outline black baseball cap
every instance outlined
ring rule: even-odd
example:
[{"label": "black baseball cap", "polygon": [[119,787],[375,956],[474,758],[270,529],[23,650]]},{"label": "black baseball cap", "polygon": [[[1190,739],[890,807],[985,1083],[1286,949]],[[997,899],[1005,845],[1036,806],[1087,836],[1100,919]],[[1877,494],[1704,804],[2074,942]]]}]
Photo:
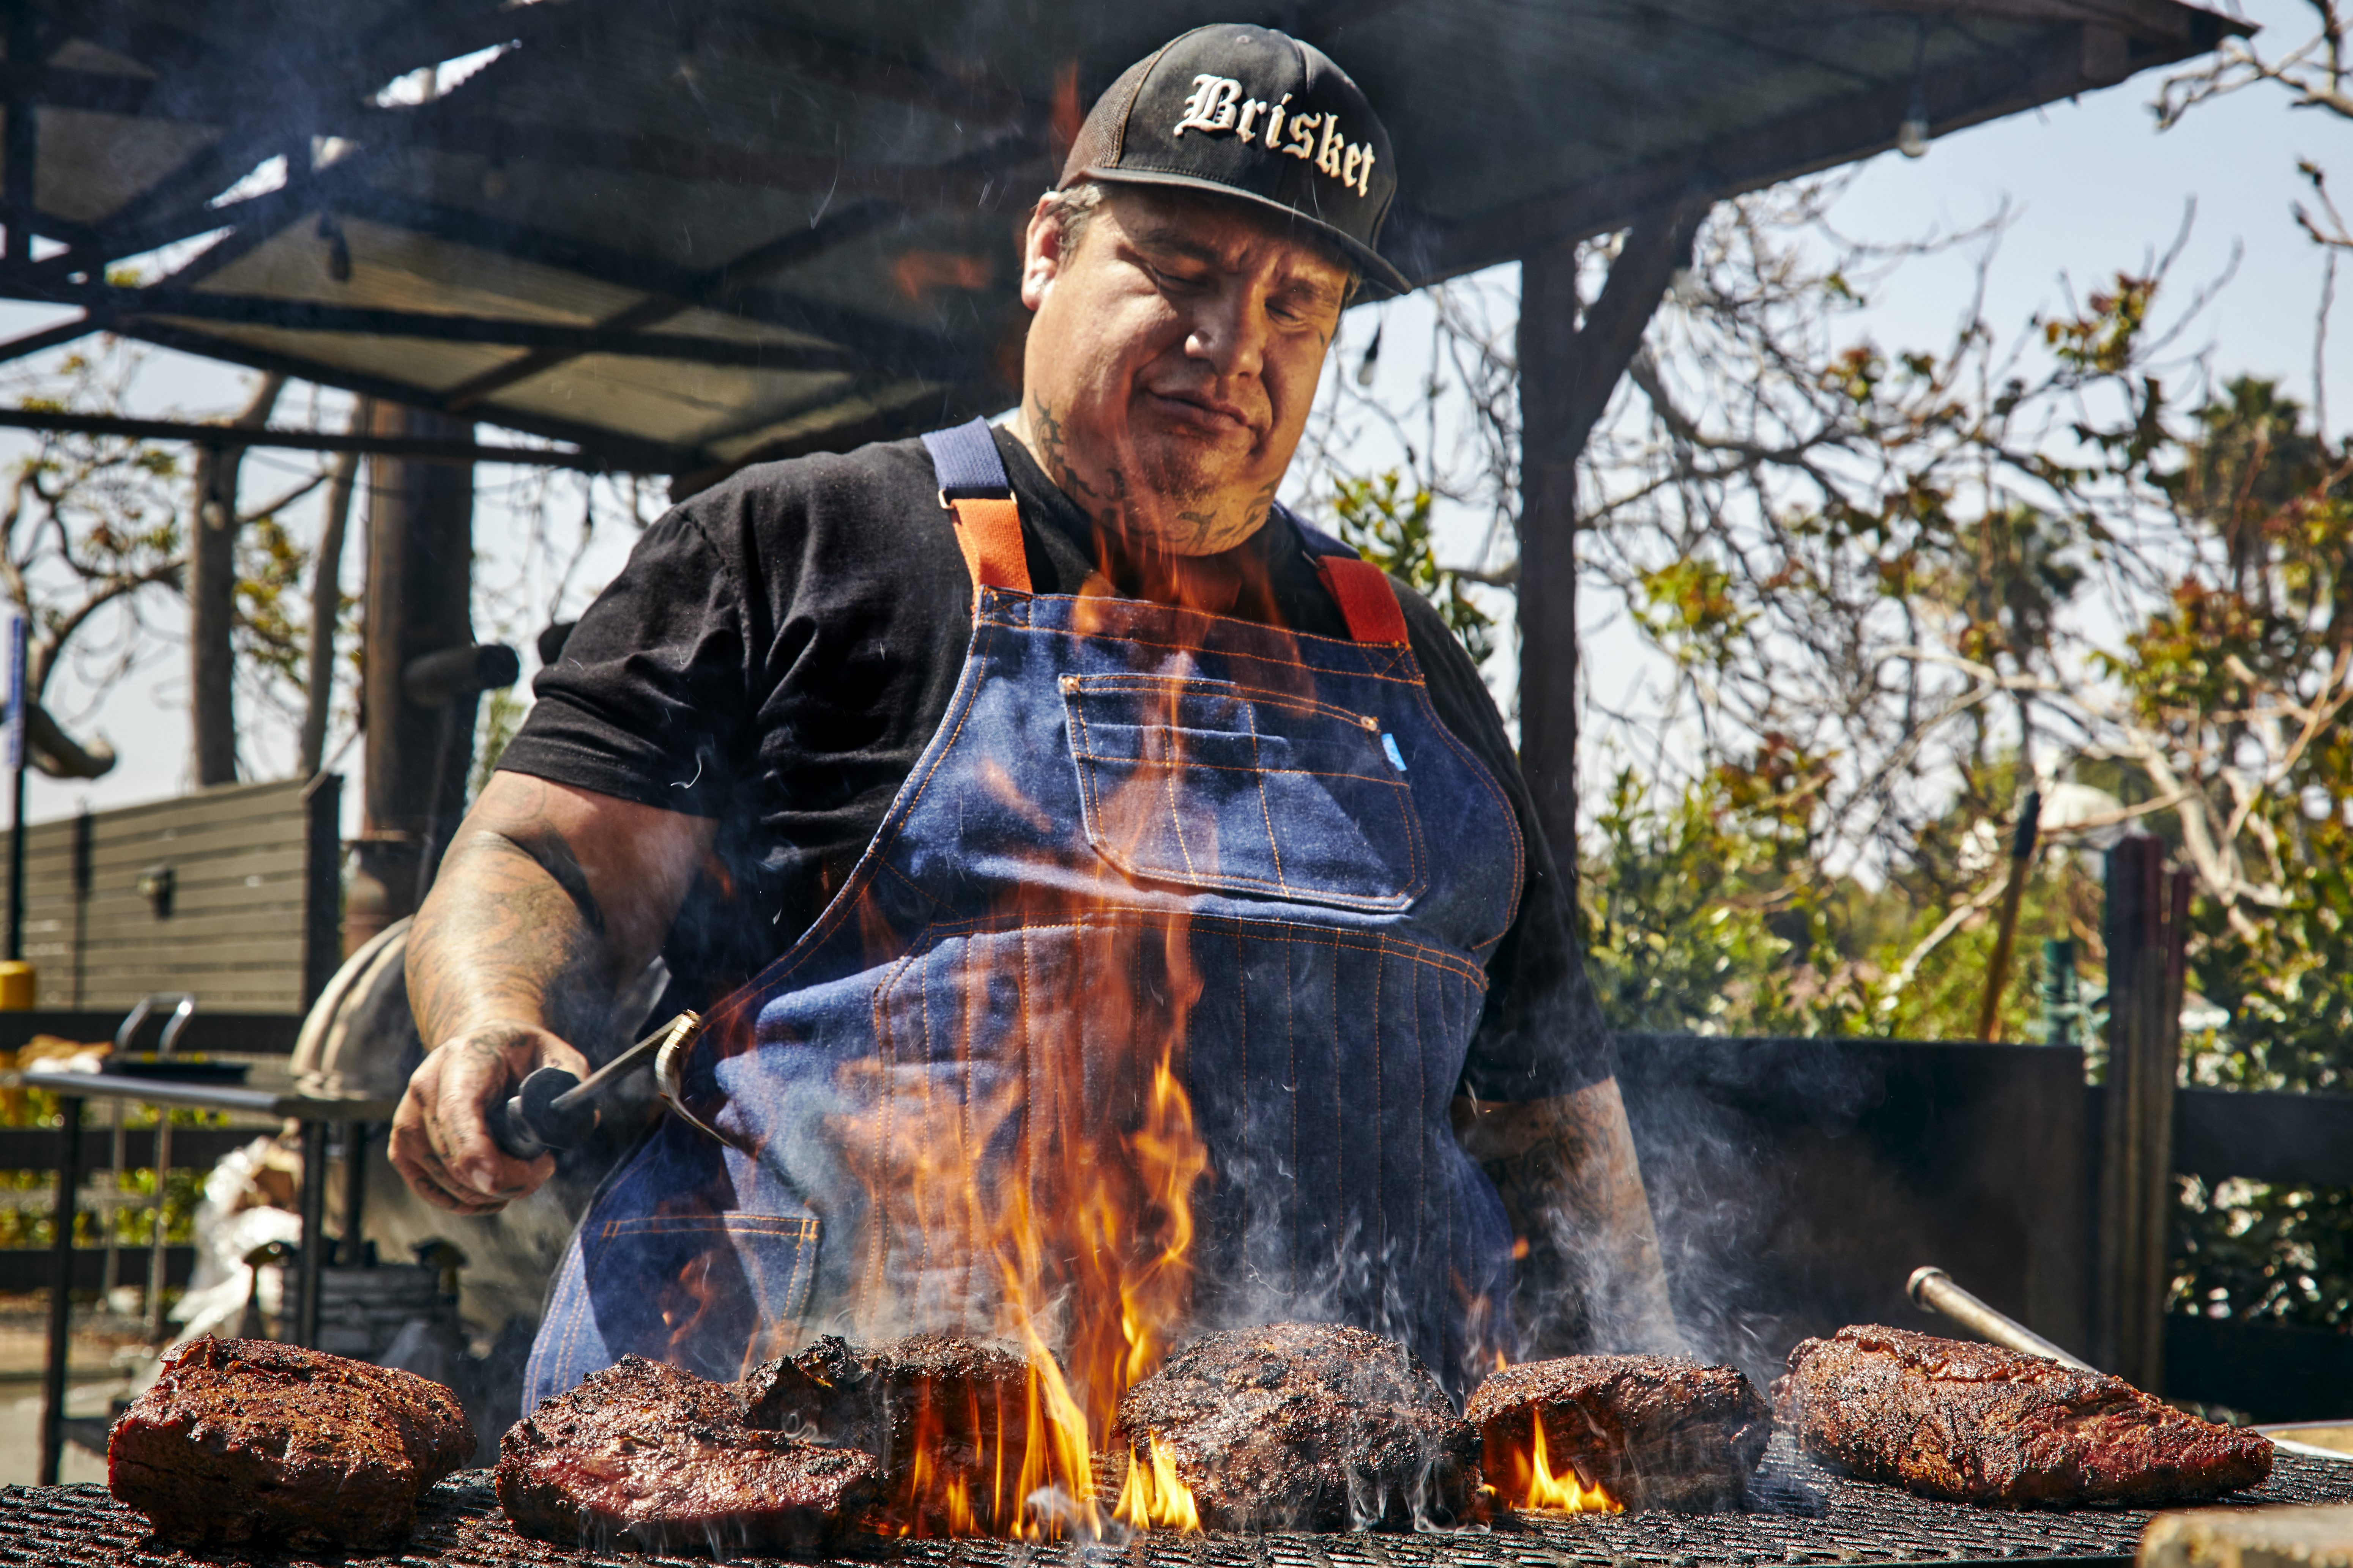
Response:
[{"label": "black baseball cap", "polygon": [[1396,191],[1395,167],[1387,132],[1355,81],[1323,52],[1275,30],[1245,24],[1222,24],[1190,30],[1125,70],[1093,106],[1071,150],[1058,188],[1086,180],[1184,187],[1235,197],[1302,219],[1360,268],[1368,292],[1377,297],[1409,291],[1412,286],[1375,247],[1378,232]]}]

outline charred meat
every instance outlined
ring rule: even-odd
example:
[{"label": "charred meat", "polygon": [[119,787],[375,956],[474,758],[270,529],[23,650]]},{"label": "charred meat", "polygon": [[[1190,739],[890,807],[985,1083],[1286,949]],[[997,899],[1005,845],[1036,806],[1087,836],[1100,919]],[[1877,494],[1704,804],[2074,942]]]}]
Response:
[{"label": "charred meat", "polygon": [[1160,1444],[1193,1497],[1204,1528],[1213,1530],[1409,1528],[1418,1521],[1447,1522],[1469,1514],[1480,1486],[1476,1429],[1458,1417],[1435,1377],[1408,1348],[1360,1330],[1328,1324],[1284,1323],[1211,1333],[1169,1357],[1159,1370],[1127,1391],[1118,1403],[1118,1436],[1139,1457]]},{"label": "charred meat", "polygon": [[1535,1426],[1540,1422],[1550,1471],[1559,1477],[1572,1468],[1587,1485],[1598,1485],[1623,1507],[1709,1510],[1736,1506],[1764,1453],[1773,1427],[1769,1409],[1746,1376],[1731,1366],[1704,1364],[1691,1358],[1641,1355],[1582,1355],[1508,1366],[1489,1376],[1470,1400],[1466,1416],[1481,1429],[1482,1469],[1488,1481],[1513,1502],[1525,1496],[1534,1461]]},{"label": "charred meat", "polygon": [[2270,1474],[2273,1448],[2265,1438],[2183,1415],[2115,1377],[1999,1348],[1878,1326],[1849,1326],[1829,1340],[1803,1340],[1788,1354],[1788,1373],[1772,1387],[1777,1412],[1808,1452],[1859,1476],[1948,1500],[2004,1506],[2112,1503],[2154,1506],[2210,1498],[2259,1483]]},{"label": "charred meat", "polygon": [[925,1334],[871,1344],[852,1344],[835,1335],[821,1336],[798,1354],[765,1363],[739,1384],[746,1402],[746,1421],[754,1427],[807,1435],[866,1449],[894,1469],[912,1462],[918,1444],[941,1434],[953,1442],[971,1442],[997,1426],[1000,1411],[1018,1422],[1030,1370],[1025,1359],[1008,1346],[941,1334]]},{"label": "charred meat", "polygon": [[564,1545],[599,1548],[617,1544],[652,1551],[696,1549],[813,1553],[857,1523],[880,1495],[878,1463],[871,1455],[748,1425],[742,1384],[718,1384],[631,1355],[543,1404],[504,1435],[494,1477],[498,1496],[510,1520],[524,1533]]},{"label": "charred meat", "polygon": [[388,1547],[407,1535],[425,1490],[469,1461],[476,1437],[451,1392],[422,1377],[270,1341],[206,1339],[190,1342],[164,1361],[159,1378],[113,1426],[109,1446],[109,1487],[115,1498],[149,1519],[159,1535],[175,1542],[216,1545],[261,1542],[295,1546]]},{"label": "charred meat", "polygon": [[871,1344],[852,1344],[837,1336],[823,1336],[797,1354],[766,1363],[742,1381],[747,1421],[753,1427],[799,1434],[862,1449],[881,1459],[890,1485],[889,1523],[931,1533],[945,1532],[960,1523],[943,1511],[950,1493],[961,1489],[987,1528],[1005,1524],[1019,1512],[1022,1500],[1010,1494],[1008,1476],[1019,1468],[1018,1453],[1009,1468],[998,1465],[996,1447],[1002,1436],[1021,1441],[1031,1367],[1019,1353],[1004,1345],[934,1332]]}]

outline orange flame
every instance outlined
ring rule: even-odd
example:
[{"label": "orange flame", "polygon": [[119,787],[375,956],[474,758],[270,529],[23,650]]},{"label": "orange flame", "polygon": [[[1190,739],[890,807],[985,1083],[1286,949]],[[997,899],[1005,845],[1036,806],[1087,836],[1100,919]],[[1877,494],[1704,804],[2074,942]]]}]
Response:
[{"label": "orange flame", "polygon": [[[1142,1205],[1106,1163],[1081,1157],[1075,1163],[1089,1173],[1066,1212],[1077,1277],[1061,1282],[1072,1296],[1058,1314],[1049,1300],[1049,1232],[1018,1185],[1008,1206],[1009,1220],[994,1250],[1005,1291],[1000,1327],[1018,1342],[1031,1363],[1018,1470],[1009,1497],[998,1490],[985,1519],[966,1512],[977,1530],[1032,1539],[1103,1532],[1093,1456],[1113,1426],[1118,1397],[1159,1365],[1168,1331],[1182,1317],[1190,1281],[1191,1189],[1208,1169],[1207,1152],[1194,1128],[1190,1101],[1174,1069],[1172,1047],[1155,1064],[1142,1125],[1124,1140]],[[1155,1440],[1150,1479],[1142,1464],[1133,1463],[1114,1516],[1131,1525],[1200,1530],[1198,1511],[1165,1447]],[[1139,1247],[1145,1216],[1155,1212],[1163,1218],[1157,1248]],[[1045,1330],[1059,1316],[1068,1323],[1060,1358]],[[1057,1518],[1035,1506],[1041,1494],[1053,1498]],[[1006,1445],[998,1443],[996,1462],[1001,1470]],[[1064,1359],[1077,1376],[1066,1379]]]},{"label": "orange flame", "polygon": [[[859,1329],[880,1337],[917,1326],[996,1333],[1016,1345],[1031,1365],[1026,1389],[996,1410],[922,1411],[913,1434],[923,1457],[906,1468],[886,1527],[911,1535],[985,1535],[1034,1540],[1097,1535],[1121,1525],[1199,1531],[1199,1511],[1167,1446],[1146,1437],[1130,1458],[1117,1502],[1105,1509],[1095,1455],[1130,1446],[1113,1437],[1120,1395],[1156,1370],[1190,1314],[1197,1236],[1193,1199],[1210,1165],[1184,1081],[1187,1016],[1204,988],[1184,919],[1139,910],[1107,857],[1104,903],[1062,889],[1026,889],[984,929],[930,956],[941,967],[963,963],[961,1018],[923,1014],[908,1029],[931,1040],[955,1030],[961,1075],[902,1070],[887,1055],[861,1068],[880,1092],[844,1097],[880,1109],[844,1120],[845,1153],[874,1201]],[[1058,932],[1075,960],[1061,973],[998,967],[1030,931]],[[1180,758],[1143,766],[1124,787],[1155,800]],[[999,768],[982,780],[998,804],[1035,818],[1014,780]],[[992,985],[1018,984],[1018,1022],[992,1010]],[[1109,822],[1147,820],[1141,811],[1104,814]],[[1023,1037],[1008,1043],[987,1033],[1009,1026]],[[995,1089],[976,1071],[1005,1071]]]},{"label": "orange flame", "polygon": [[1202,1530],[1198,1510],[1191,1491],[1176,1473],[1173,1450],[1158,1434],[1148,1436],[1149,1460],[1131,1450],[1125,1483],[1113,1510],[1114,1518],[1134,1529],[1163,1527],[1198,1533]]},{"label": "orange flame", "polygon": [[1490,1484],[1502,1483],[1497,1489],[1502,1502],[1514,1509],[1567,1513],[1621,1513],[1625,1507],[1596,1480],[1588,1480],[1572,1458],[1556,1473],[1552,1465],[1541,1415],[1531,1412],[1531,1438],[1528,1448],[1499,1455],[1493,1438],[1487,1447],[1486,1468]]},{"label": "orange flame", "polygon": [[[869,1180],[892,1182],[891,1208],[928,1249],[968,1243],[967,1259],[997,1282],[995,1330],[1016,1345],[1031,1365],[1024,1394],[991,1410],[978,1401],[953,1414],[926,1403],[914,1415],[915,1454],[886,1513],[887,1528],[907,1536],[982,1535],[1039,1540],[1102,1533],[1109,1521],[1099,1500],[1095,1454],[1109,1447],[1120,1394],[1156,1369],[1189,1305],[1195,1226],[1190,1194],[1209,1167],[1171,1044],[1160,1051],[1142,1091],[1136,1125],[1105,1150],[1080,1126],[1036,1126],[1049,1118],[1033,1104],[1028,1135],[1039,1158],[1050,1152],[1051,1173],[1033,1202],[1030,1183],[1016,1180],[987,1192],[968,1152],[986,1144],[1012,1111],[1011,1099],[908,1107],[892,1153],[859,1161]],[[1164,1451],[1152,1465],[1134,1464],[1113,1516],[1127,1524],[1199,1530],[1198,1510]],[[1069,1116],[1080,1104],[1074,1093],[1050,1100]],[[1169,947],[1172,970],[1185,951],[1180,939]]]}]

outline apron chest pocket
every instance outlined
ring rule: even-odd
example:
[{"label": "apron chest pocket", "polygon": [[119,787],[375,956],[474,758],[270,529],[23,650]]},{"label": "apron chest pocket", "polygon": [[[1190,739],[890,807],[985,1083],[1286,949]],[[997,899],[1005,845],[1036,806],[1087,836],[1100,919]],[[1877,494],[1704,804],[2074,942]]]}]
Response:
[{"label": "apron chest pocket", "polygon": [[1396,743],[1372,719],[1329,705],[1217,681],[1101,676],[1064,678],[1062,691],[1087,838],[1095,851],[1120,870],[1139,879],[1263,898],[1294,900],[1367,910],[1402,910],[1427,889],[1428,873],[1420,827]]}]

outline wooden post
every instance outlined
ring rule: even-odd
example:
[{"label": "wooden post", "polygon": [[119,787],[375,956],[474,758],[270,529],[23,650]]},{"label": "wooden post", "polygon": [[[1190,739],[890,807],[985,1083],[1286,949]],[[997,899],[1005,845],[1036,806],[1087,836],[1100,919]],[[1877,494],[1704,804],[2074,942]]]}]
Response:
[{"label": "wooden post", "polygon": [[[404,691],[403,672],[418,656],[470,644],[471,468],[374,458],[369,463],[364,695],[365,719],[364,820],[345,912],[343,943],[350,952],[416,909],[424,877],[425,839],[437,816],[454,821],[472,760],[472,703],[421,707]],[[470,438],[471,422],[381,402],[374,408],[375,434],[451,440]]]},{"label": "wooden post", "polygon": [[326,1172],[327,1123],[313,1119],[301,1122],[302,1184],[299,1195],[302,1241],[297,1261],[298,1298],[293,1342],[307,1348],[317,1348],[321,1313],[321,1279],[328,1251],[324,1229]]},{"label": "wooden post", "polygon": [[[356,453],[346,451],[336,456],[331,473],[311,589],[311,625],[307,653],[305,707],[298,744],[299,769],[307,776],[322,768],[334,691],[337,621],[341,612],[341,572],[359,460]],[[353,436],[368,435],[373,420],[373,399],[356,399],[346,427]]]},{"label": "wooden post", "polygon": [[2180,1056],[2179,1019],[2189,887],[2189,873],[2166,869],[2164,844],[2153,837],[2134,835],[2118,842],[2106,855],[2105,936],[2108,963],[2108,1052],[2099,1173],[2094,1362],[2150,1393],[2161,1394],[2163,1384],[2163,1311],[2169,1287],[2170,1230],[2174,1206],[2172,1124]]},{"label": "wooden post", "polygon": [[313,773],[301,794],[305,822],[304,950],[301,999],[305,1012],[321,996],[342,961],[341,802],[343,779],[340,773]]},{"label": "wooden post", "polygon": [[5,168],[0,168],[0,205],[5,212],[5,258],[10,264],[30,266],[37,213],[37,109],[31,85],[35,65],[44,58],[39,47],[40,17],[32,0],[13,0],[5,17],[6,58],[11,68],[22,72],[25,85],[8,93],[0,115],[5,117]]},{"label": "wooden post", "polygon": [[234,443],[228,432],[263,428],[287,381],[282,373],[265,374],[246,407],[228,423],[220,439],[204,444],[195,454],[193,479],[195,507],[187,532],[186,595],[189,608],[190,696],[195,782],[201,787],[237,782],[237,727],[234,700],[237,548],[241,527],[237,513],[241,464],[247,448]]},{"label": "wooden post", "polygon": [[[64,1436],[65,1403],[70,1356],[70,1294],[73,1268],[76,1204],[79,1181],[83,1101],[79,1096],[59,1099],[59,1121],[63,1144],[56,1176],[56,1195],[52,1214],[51,1287],[47,1308],[47,1335],[44,1373],[38,1481],[43,1486],[58,1485]],[[157,1289],[151,1279],[150,1293]]]},{"label": "wooden post", "polygon": [[1578,335],[1577,245],[1567,240],[1523,258],[1517,345],[1523,426],[1516,605],[1519,653],[1520,760],[1540,824],[1573,883],[1575,860],[1577,703],[1576,462],[1590,427],[1589,419],[1580,427],[1571,406]]},{"label": "wooden post", "polygon": [[1587,310],[1578,293],[1578,243],[1564,239],[1524,257],[1517,344],[1523,450],[1517,596],[1521,762],[1538,819],[1561,875],[1574,880],[1576,832],[1577,651],[1576,464],[1676,268],[1686,264],[1706,203],[1694,201],[1646,213],[1630,230],[1599,295]]}]

